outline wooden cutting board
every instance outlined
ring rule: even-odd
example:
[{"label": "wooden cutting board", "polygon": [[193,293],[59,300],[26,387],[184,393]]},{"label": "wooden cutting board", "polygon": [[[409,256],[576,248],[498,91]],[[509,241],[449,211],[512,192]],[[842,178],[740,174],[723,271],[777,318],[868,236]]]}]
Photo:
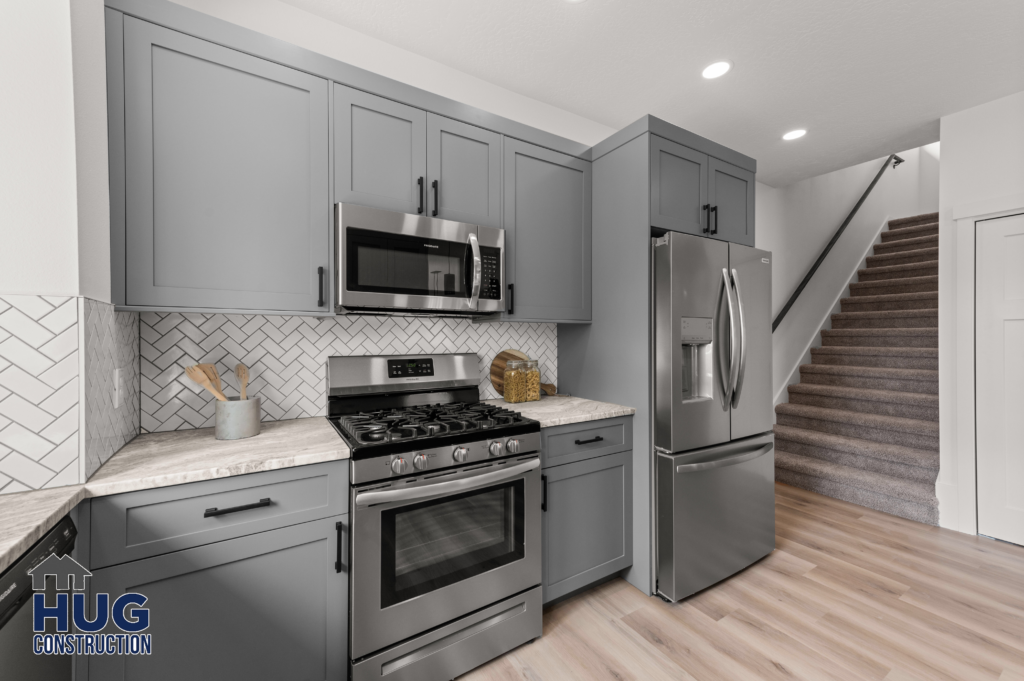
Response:
[{"label": "wooden cutting board", "polygon": [[507,349],[498,354],[491,363],[490,372],[490,380],[496,392],[500,395],[504,396],[504,374],[508,360],[526,360],[530,359],[527,355],[517,350]]}]

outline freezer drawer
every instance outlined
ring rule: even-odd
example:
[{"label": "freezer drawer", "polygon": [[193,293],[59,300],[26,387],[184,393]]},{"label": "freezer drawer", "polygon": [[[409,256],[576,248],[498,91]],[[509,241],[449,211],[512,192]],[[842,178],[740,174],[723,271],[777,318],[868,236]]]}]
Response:
[{"label": "freezer drawer", "polygon": [[774,500],[774,437],[770,433],[713,447],[676,454],[659,454],[657,462],[657,589],[659,594],[674,602],[706,588],[743,569],[773,551],[775,543]]}]

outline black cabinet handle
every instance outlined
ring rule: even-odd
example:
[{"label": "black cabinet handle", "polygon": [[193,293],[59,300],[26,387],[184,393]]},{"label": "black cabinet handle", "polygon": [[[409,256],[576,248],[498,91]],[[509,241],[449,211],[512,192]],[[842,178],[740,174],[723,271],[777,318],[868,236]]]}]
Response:
[{"label": "black cabinet handle", "polygon": [[514,284],[508,284],[508,299],[507,314],[511,315],[514,314]]},{"label": "black cabinet handle", "polygon": [[337,556],[335,565],[336,573],[341,573],[343,570],[343,533],[344,523],[339,521],[340,522],[336,522],[337,542]]},{"label": "black cabinet handle", "polygon": [[324,298],[324,267],[318,267],[319,292],[318,303],[318,307],[324,307],[325,303]]},{"label": "black cabinet handle", "polygon": [[270,498],[264,498],[255,503],[221,509],[215,507],[206,509],[203,518],[213,517],[268,506],[272,503]]},{"label": "black cabinet handle", "polygon": [[417,213],[421,215],[424,211],[424,177],[418,177],[419,204]]},{"label": "black cabinet handle", "polygon": [[[714,234],[718,234],[718,223],[717,210],[717,206],[713,206],[710,208],[710,212],[714,217],[714,229],[709,233]],[[709,227],[710,225],[710,217],[709,219]]]},{"label": "black cabinet handle", "polygon": [[705,212],[705,224],[702,230],[703,233],[710,233],[710,219],[711,204],[706,204],[701,207]]},{"label": "black cabinet handle", "polygon": [[583,445],[595,443],[604,441],[602,436],[595,436],[594,438],[587,440],[575,440],[575,445]]},{"label": "black cabinet handle", "polygon": [[546,512],[547,508],[547,479],[546,475],[541,475],[542,487],[542,502],[541,506],[542,512]]},{"label": "black cabinet handle", "polygon": [[438,216],[439,194],[439,180],[432,180],[432,187],[434,194],[433,206],[432,216]]}]

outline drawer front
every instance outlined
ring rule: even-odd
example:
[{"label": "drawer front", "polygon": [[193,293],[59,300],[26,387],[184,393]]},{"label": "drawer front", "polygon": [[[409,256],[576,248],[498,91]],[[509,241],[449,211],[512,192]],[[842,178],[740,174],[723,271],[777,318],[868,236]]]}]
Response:
[{"label": "drawer front", "polygon": [[91,558],[92,567],[99,568],[345,513],[348,507],[348,461],[339,461],[185,484],[98,498],[92,501],[91,524],[92,531]]},{"label": "drawer front", "polygon": [[627,416],[547,428],[541,431],[542,467],[564,464],[632,449],[632,416]]}]

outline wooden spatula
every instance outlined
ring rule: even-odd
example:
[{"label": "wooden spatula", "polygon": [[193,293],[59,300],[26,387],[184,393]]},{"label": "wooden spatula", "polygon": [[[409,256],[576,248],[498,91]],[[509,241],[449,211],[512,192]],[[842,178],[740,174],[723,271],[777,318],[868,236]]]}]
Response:
[{"label": "wooden spatula", "polygon": [[249,380],[249,369],[243,364],[239,363],[236,367],[235,371],[240,387],[240,400],[247,400],[247,395],[246,391]]},{"label": "wooden spatula", "polygon": [[211,384],[219,391],[223,392],[220,376],[214,364],[206,363],[197,365],[207,376],[210,380]]},{"label": "wooden spatula", "polygon": [[186,375],[195,382],[205,388],[215,396],[219,401],[228,401],[222,392],[213,385],[208,375],[198,366],[190,366],[185,368]]}]

